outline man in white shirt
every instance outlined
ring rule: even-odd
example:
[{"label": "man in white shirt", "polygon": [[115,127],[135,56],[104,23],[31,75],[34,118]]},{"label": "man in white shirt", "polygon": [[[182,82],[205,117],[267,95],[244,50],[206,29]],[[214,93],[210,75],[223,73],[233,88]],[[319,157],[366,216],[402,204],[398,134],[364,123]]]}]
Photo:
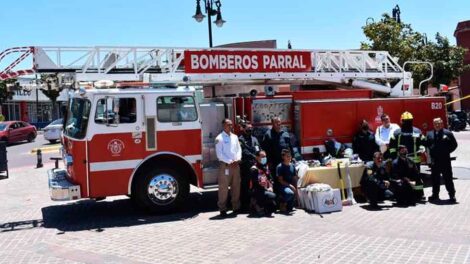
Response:
[{"label": "man in white shirt", "polygon": [[239,165],[242,156],[242,152],[238,137],[232,133],[233,124],[230,119],[224,119],[223,124],[223,131],[216,137],[215,142],[216,154],[220,164],[218,179],[219,190],[218,193],[218,205],[221,217],[226,215],[227,208],[226,207],[229,185],[231,192],[231,196],[232,208],[235,213],[240,209],[240,203],[239,199],[240,193],[240,172]]},{"label": "man in white shirt", "polygon": [[390,118],[387,114],[383,114],[381,117],[382,125],[376,128],[375,139],[376,143],[379,147],[381,152],[383,153],[385,158],[389,157],[388,156],[388,147],[390,140],[391,136],[392,136],[394,131],[400,127],[396,124],[390,122]]}]

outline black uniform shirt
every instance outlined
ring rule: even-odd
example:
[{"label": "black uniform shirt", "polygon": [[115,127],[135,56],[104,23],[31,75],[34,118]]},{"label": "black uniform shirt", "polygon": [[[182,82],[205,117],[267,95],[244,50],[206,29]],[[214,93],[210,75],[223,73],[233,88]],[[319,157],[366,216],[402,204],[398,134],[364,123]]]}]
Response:
[{"label": "black uniform shirt", "polygon": [[439,131],[432,130],[434,131],[428,131],[426,139],[426,144],[430,151],[431,159],[441,161],[447,160],[445,161],[450,160],[450,155],[458,146],[455,138],[451,131],[443,129]]},{"label": "black uniform shirt", "polygon": [[283,149],[287,149],[291,151],[291,155],[294,155],[292,146],[291,145],[291,141],[289,133],[282,131],[278,133],[273,129],[269,129],[266,133],[263,138],[262,144],[262,148],[266,151],[268,160],[274,168],[276,166],[282,161],[281,152]]}]

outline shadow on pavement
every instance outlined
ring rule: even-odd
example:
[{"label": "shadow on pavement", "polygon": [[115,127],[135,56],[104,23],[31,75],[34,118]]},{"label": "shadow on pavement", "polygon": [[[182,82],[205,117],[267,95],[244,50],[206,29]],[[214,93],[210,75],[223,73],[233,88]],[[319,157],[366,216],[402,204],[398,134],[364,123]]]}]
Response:
[{"label": "shadow on pavement", "polygon": [[454,205],[458,204],[458,201],[454,203],[454,201],[453,203],[450,199],[448,200],[444,200],[438,199],[440,200],[433,200],[428,202],[435,205]]},{"label": "shadow on pavement", "polygon": [[20,145],[28,144],[29,143],[33,143],[31,142],[23,141],[19,141],[17,142],[12,142],[7,144],[7,148],[10,147]]},{"label": "shadow on pavement", "polygon": [[374,211],[391,210],[389,209],[393,207],[393,205],[382,205],[380,204],[376,206],[371,206],[370,204],[366,204],[364,205],[360,205],[361,208],[366,210],[369,211]]},{"label": "shadow on pavement", "polygon": [[9,222],[1,224],[0,225],[0,233],[14,231],[27,230],[43,226],[43,221],[40,219],[37,219],[33,220],[21,221],[13,222]]},{"label": "shadow on pavement", "polygon": [[216,200],[217,202],[217,191],[206,192],[202,195],[197,193],[191,193],[188,200],[189,202],[185,209],[180,212],[169,214],[152,214],[140,209],[133,205],[130,199],[124,199],[109,201],[102,201],[98,202],[91,200],[85,200],[74,203],[44,207],[42,211],[43,218],[42,223],[42,227],[47,228],[55,228],[63,232],[70,232],[86,230],[93,230],[97,232],[102,232],[109,228],[142,225],[186,220],[196,217],[199,213],[206,212],[217,211]]}]

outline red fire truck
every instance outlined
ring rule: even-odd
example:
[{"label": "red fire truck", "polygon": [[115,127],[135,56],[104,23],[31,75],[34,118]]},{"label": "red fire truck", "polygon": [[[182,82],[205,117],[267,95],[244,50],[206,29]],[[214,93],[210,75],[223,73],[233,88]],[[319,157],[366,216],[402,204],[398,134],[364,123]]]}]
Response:
[{"label": "red fire truck", "polygon": [[[116,47],[69,48],[59,47],[25,47],[7,50],[0,54],[0,60],[15,53],[19,56],[0,72],[0,78],[5,79],[32,73],[57,73],[61,85],[74,84],[79,87],[72,92],[64,119],[63,150],[64,168],[49,170],[49,184],[51,199],[59,201],[120,195],[129,195],[136,203],[154,211],[168,211],[184,206],[191,185],[203,188],[217,183],[217,163],[214,140],[222,128],[221,121],[225,118],[246,118],[254,124],[256,135],[262,135],[269,126],[271,117],[280,116],[285,127],[295,136],[299,152],[306,158],[310,157],[315,146],[324,151],[323,144],[328,129],[333,129],[336,139],[344,143],[350,143],[361,119],[367,119],[374,130],[382,113],[388,113],[395,122],[403,111],[411,111],[415,117],[415,125],[425,131],[430,128],[433,118],[439,116],[446,120],[444,97],[412,97],[412,74],[404,71],[387,52],[359,51],[209,49],[192,49]],[[342,89],[305,91],[302,87],[318,83],[339,84]],[[30,57],[33,67],[17,70]],[[289,91],[279,92],[282,87],[287,87]],[[213,94],[204,98],[202,93]]]}]

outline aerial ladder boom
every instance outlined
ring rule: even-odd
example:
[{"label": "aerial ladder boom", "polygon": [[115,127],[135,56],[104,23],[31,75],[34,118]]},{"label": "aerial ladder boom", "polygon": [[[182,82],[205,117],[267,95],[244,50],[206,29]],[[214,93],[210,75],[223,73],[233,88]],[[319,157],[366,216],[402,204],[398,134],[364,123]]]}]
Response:
[{"label": "aerial ladder boom", "polygon": [[[289,50],[267,49],[224,49],[220,48],[212,49],[145,47],[114,47],[110,46],[82,47],[47,47],[34,46],[8,49],[0,53],[0,81],[25,75],[48,73],[55,73],[73,78],[77,82],[89,82],[101,80],[124,81],[138,81],[159,84],[188,85],[219,85],[241,83],[245,84],[292,83],[306,84],[318,81],[340,83],[358,87],[367,88],[393,96],[412,96],[412,84],[411,73],[406,72],[386,51],[343,50]],[[203,51],[209,53],[258,54],[278,52],[283,54],[296,53],[309,54],[308,70],[286,72],[282,71],[240,71],[195,73],[188,71],[188,65],[190,58],[185,55],[194,52]],[[393,82],[393,86],[386,85]]]}]

